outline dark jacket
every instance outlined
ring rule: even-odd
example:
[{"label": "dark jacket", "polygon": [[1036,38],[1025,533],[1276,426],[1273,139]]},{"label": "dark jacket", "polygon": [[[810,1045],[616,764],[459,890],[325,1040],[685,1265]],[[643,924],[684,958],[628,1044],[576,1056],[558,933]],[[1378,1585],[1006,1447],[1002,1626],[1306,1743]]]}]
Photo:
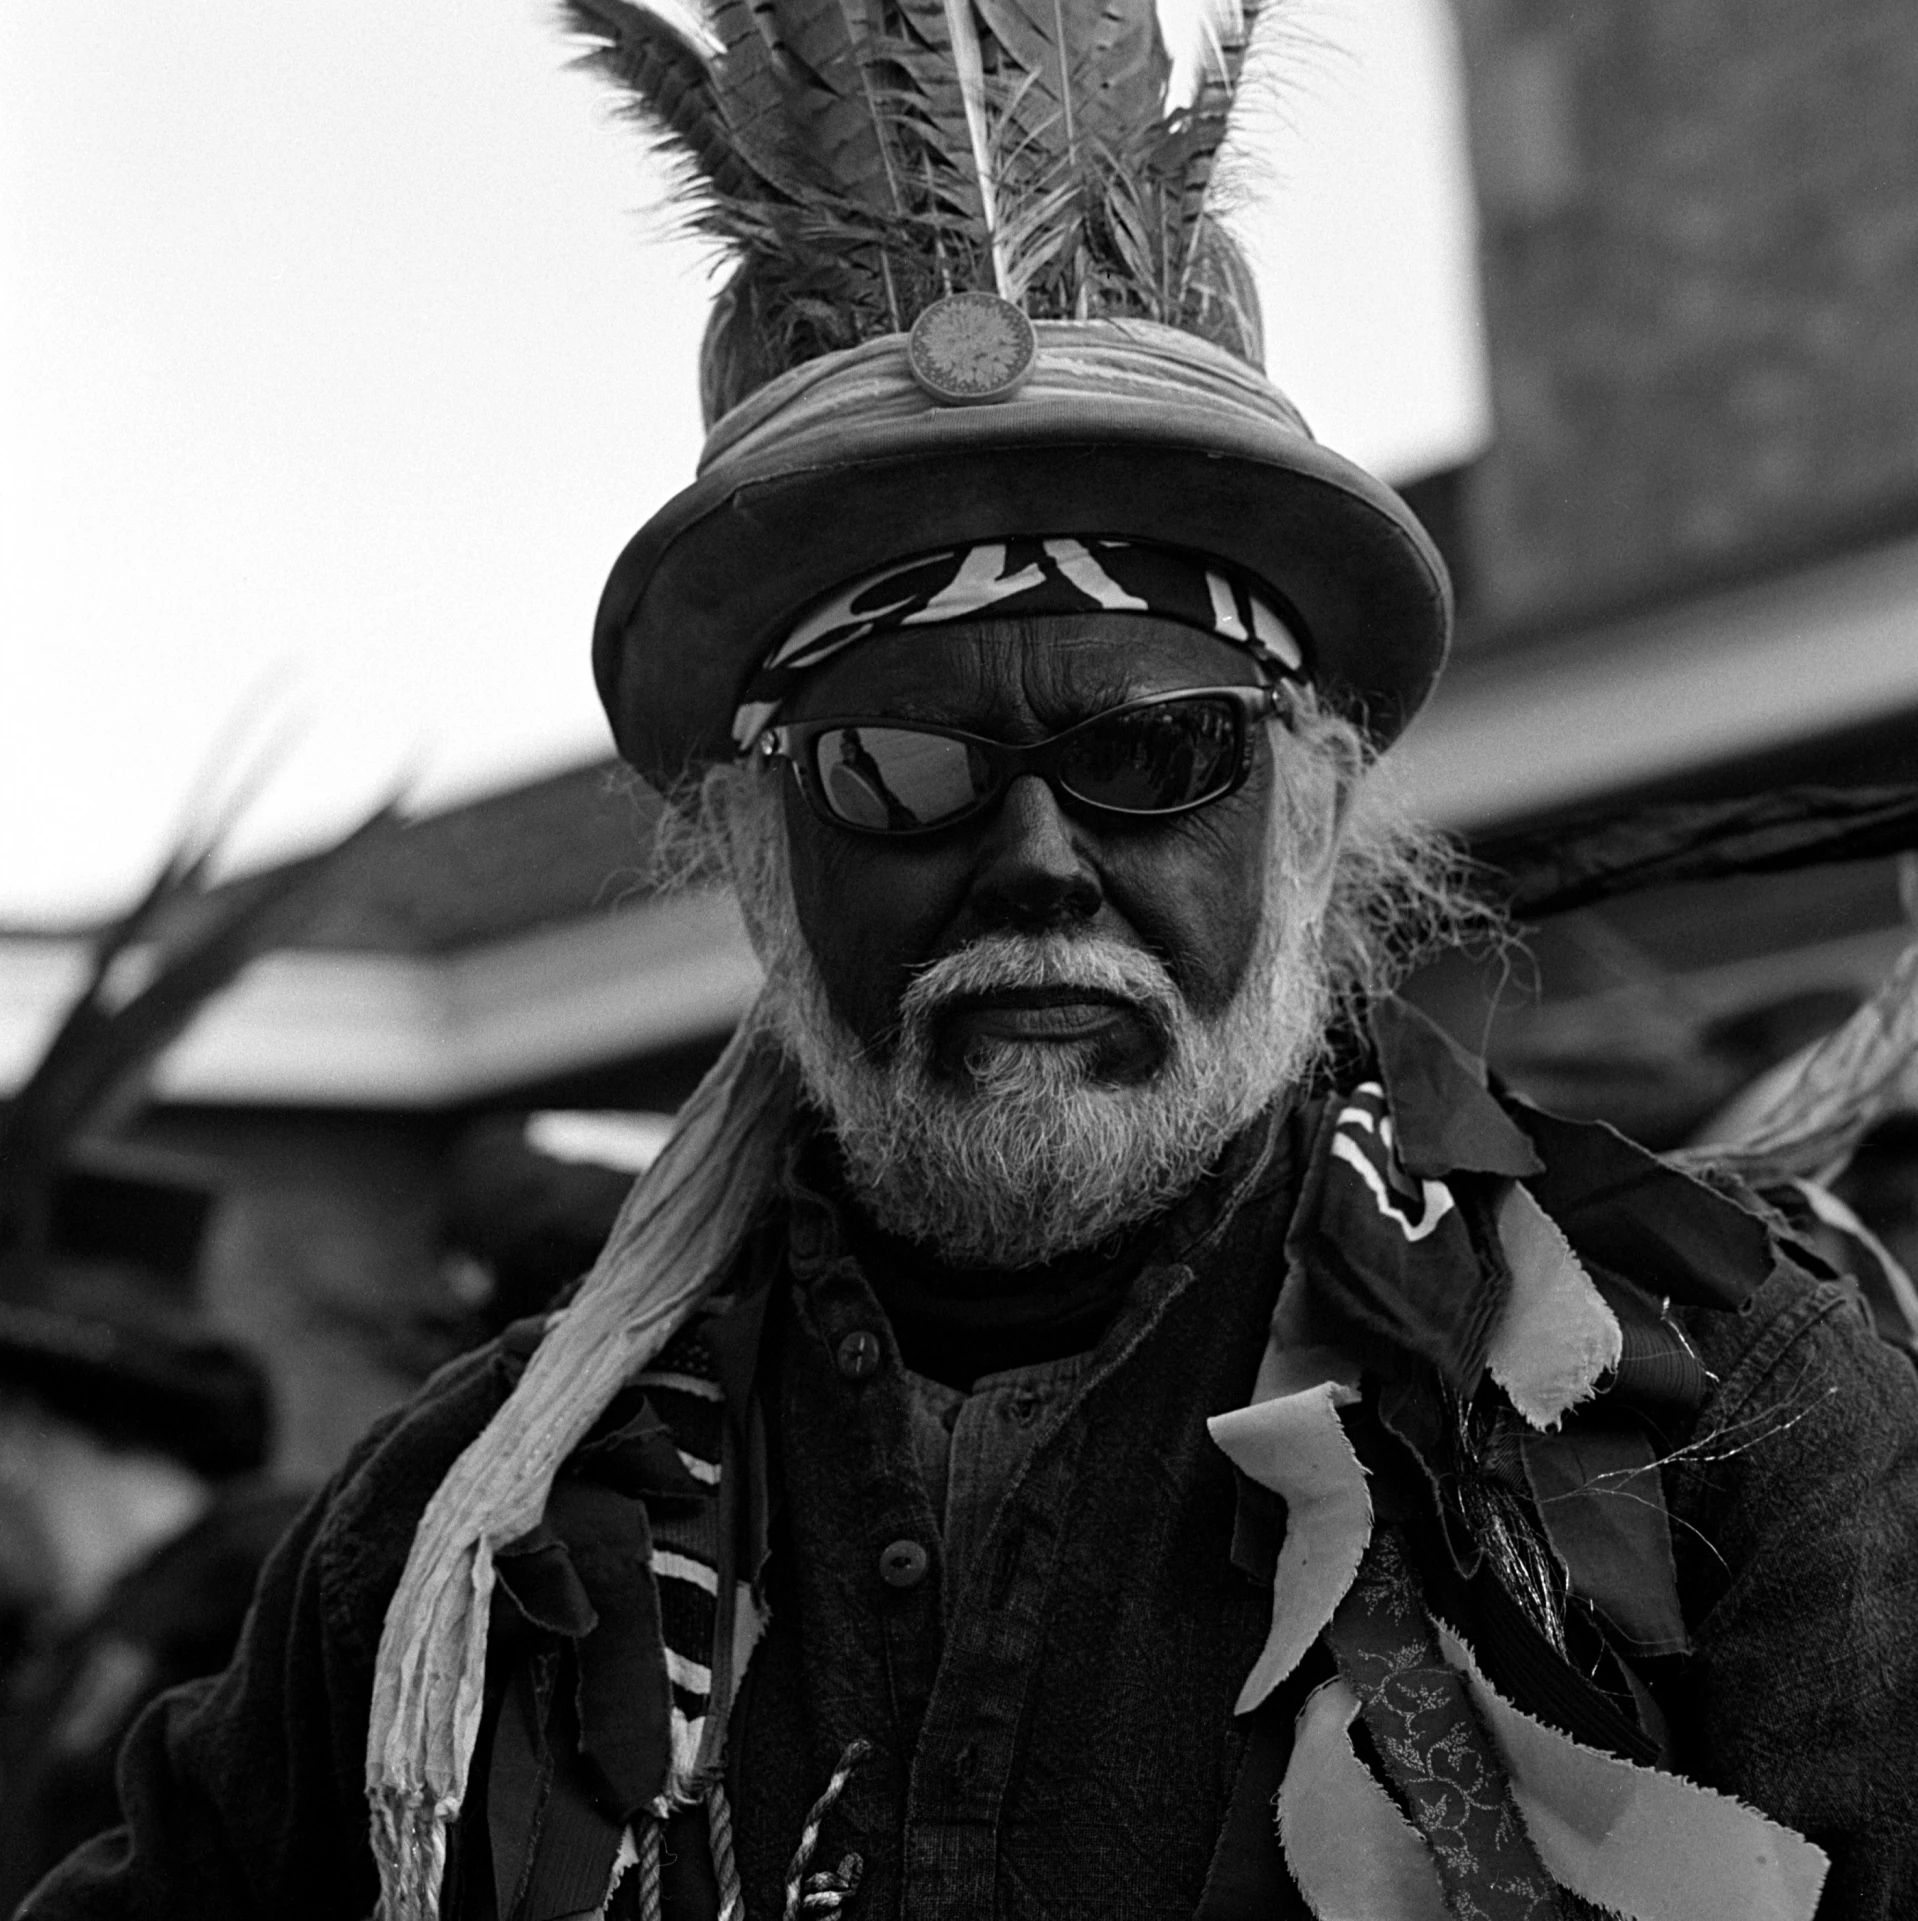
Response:
[{"label": "dark jacket", "polygon": [[[749,1914],[780,1913],[784,1870],[807,1808],[848,1739],[874,1744],[841,1803],[821,1858],[856,1848],[866,1869],[850,1918],[1193,1916],[1215,1921],[1299,1913],[1267,1812],[1307,1668],[1252,1728],[1231,1711],[1270,1614],[1270,1525],[1204,1433],[1203,1417],[1246,1400],[1287,1255],[1299,1256],[1295,1161],[1262,1135],[1175,1216],[1064,1422],[1036,1447],[949,1617],[934,1577],[900,1587],[882,1578],[880,1556],[903,1539],[940,1551],[888,1367],[854,1383],[832,1361],[846,1330],[885,1327],[855,1262],[802,1198],[772,1230],[790,1240],[767,1313],[760,1388],[774,1414],[771,1627],[733,1717],[730,1779]],[[1674,1764],[1806,1834],[1834,1858],[1822,1915],[1857,1917],[1918,1913],[1918,1377],[1872,1334],[1846,1286],[1777,1259],[1741,1295],[1680,1314],[1703,1402],[1653,1421],[1690,1649],[1642,1664],[1675,1734]],[[384,1613],[426,1498],[512,1386],[528,1343],[509,1341],[452,1367],[365,1442],[270,1562],[242,1648],[224,1677],[171,1696],[138,1725],[122,1765],[126,1827],[84,1849],[28,1903],[31,1921],[110,1916],[361,1917],[377,1899],[362,1796],[367,1701]],[[1603,1252],[1658,1264],[1707,1214],[1643,1233],[1602,1208],[1605,1168],[1559,1196]],[[448,1912],[493,1912],[480,1755],[456,1852]],[[1384,1514],[1397,1498],[1434,1566],[1448,1548],[1414,1523],[1422,1483],[1414,1450],[1393,1468],[1383,1426],[1368,1444]],[[1458,1137],[1450,1107],[1427,1130]]]}]

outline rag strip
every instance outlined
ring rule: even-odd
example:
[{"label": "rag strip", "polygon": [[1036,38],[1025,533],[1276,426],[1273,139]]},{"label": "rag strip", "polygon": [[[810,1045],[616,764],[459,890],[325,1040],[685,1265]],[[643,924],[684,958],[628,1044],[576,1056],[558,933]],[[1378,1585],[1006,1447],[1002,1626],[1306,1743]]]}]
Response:
[{"label": "rag strip", "polygon": [[794,1075],[755,1010],[693,1095],[660,1158],[636,1184],[594,1269],[571,1305],[556,1317],[507,1402],[449,1470],[426,1508],[384,1625],[369,1714],[366,1780],[373,1852],[382,1885],[378,1921],[436,1921],[450,1830],[464,1802],[482,1705],[495,1552],[540,1523],[556,1473],[624,1385],[659,1352],[701,1298],[723,1278],[773,1186],[798,1095]]},{"label": "rag strip", "polygon": [[1416,1579],[1396,1533],[1378,1530],[1326,1633],[1342,1677],[1359,1698],[1361,1714],[1385,1769],[1431,1853],[1448,1908],[1463,1915],[1485,1907],[1501,1921],[1560,1921],[1558,1895],[1532,1844],[1496,1751],[1468,1702],[1465,1677],[1446,1663],[1420,1603]]},{"label": "rag strip", "polygon": [[[1442,1830],[1416,1831],[1351,1745],[1361,1715],[1375,1751],[1386,1746],[1393,1676],[1432,1668],[1430,1640],[1375,1536],[1367,1478],[1340,1414],[1360,1401],[1361,1368],[1345,1337],[1430,1357],[1447,1380],[1492,1376],[1526,1423],[1527,1468],[1562,1475],[1553,1512],[1571,1514],[1592,1497],[1578,1432],[1556,1432],[1611,1370],[1623,1381],[1659,1304],[1618,1291],[1616,1269],[1649,1263],[1683,1300],[1736,1306],[1744,1272],[1769,1256],[1769,1230],[1737,1206],[1612,1135],[1528,1113],[1524,1133],[1405,1008],[1387,1002],[1372,1017],[1382,1077],[1329,1104],[1290,1242],[1288,1271],[1251,1405],[1211,1420],[1210,1433],[1242,1473],[1286,1502],[1268,1642],[1238,1702],[1245,1713],[1269,1696],[1327,1629],[1342,1673],[1307,1704],[1279,1800],[1287,1860],[1321,1921],[1406,1921],[1446,1912],[1434,1861]],[[575,1304],[554,1318],[514,1391],[429,1501],[385,1623],[369,1713],[367,1783],[382,1921],[436,1921],[449,1832],[464,1802],[483,1695],[494,1556],[542,1522],[557,1472],[636,1376],[661,1397],[706,1372],[667,1364],[664,1346],[723,1277],[772,1194],[798,1098],[794,1077],[755,1011],[693,1097],[664,1153],[637,1185]],[[1504,1701],[1442,1621],[1430,1620],[1449,1681],[1445,1722],[1411,1765],[1435,1778],[1476,1724],[1490,1738],[1537,1858],[1560,1889],[1633,1921],[1809,1921],[1827,1865],[1819,1849],[1729,1798],[1584,1744]],[[725,1715],[716,1673],[704,1688],[674,1684],[676,1778],[695,1791],[707,1774]],[[1655,1583],[1609,1610],[1636,1647],[1673,1645]],[[1466,1214],[1497,1242],[1502,1286],[1461,1310],[1477,1239],[1458,1232]],[[1546,1523],[1580,1593],[1603,1607],[1603,1585],[1583,1584],[1576,1535]],[[653,1826],[645,1821],[620,1852],[644,1886]],[[703,1615],[671,1633],[681,1651],[701,1643]],[[661,1550],[698,1560],[698,1543],[661,1534]],[[718,1861],[726,1810],[708,1793]],[[713,1668],[729,1638],[712,1619]],[[1637,1239],[1613,1249],[1621,1221]],[[1528,1870],[1513,1898],[1533,1900]]]},{"label": "rag strip", "polygon": [[[1358,1363],[1325,1340],[1308,1266],[1295,1260],[1282,1288],[1252,1404],[1209,1421],[1214,1440],[1247,1478],[1283,1498],[1288,1520],[1274,1569],[1272,1628],[1237,1705],[1246,1714],[1271,1695],[1322,1635],[1340,1670],[1303,1709],[1278,1802],[1279,1832],[1289,1869],[1318,1921],[1436,1921],[1467,1912],[1495,1921],[1544,1921],[1601,1912],[1643,1921],[1811,1921],[1828,1862],[1812,1843],[1724,1795],[1590,1746],[1518,1710],[1492,1687],[1459,1637],[1428,1615],[1398,1535],[1375,1524],[1367,1474],[1339,1414],[1360,1401]],[[1511,1280],[1479,1354],[1542,1442],[1627,1358],[1623,1329],[1564,1236],[1524,1185],[1503,1181],[1493,1227]],[[1400,1302],[1432,1291],[1410,1268],[1429,1259],[1459,1278],[1442,1242],[1460,1203],[1449,1181],[1408,1171],[1373,1084],[1333,1109],[1321,1155],[1319,1218],[1340,1223],[1356,1281],[1376,1271]],[[1354,1749],[1351,1732],[1359,1722],[1391,1792]]]},{"label": "rag strip", "polygon": [[834,591],[805,615],[756,671],[734,716],[733,739],[743,753],[774,720],[801,680],[847,649],[877,635],[971,619],[985,613],[1024,616],[1105,611],[1150,614],[1214,635],[1253,654],[1272,681],[1302,678],[1305,660],[1300,642],[1263,593],[1234,571],[1183,550],[1116,538],[1014,538],[946,549],[896,562]]},{"label": "rag strip", "polygon": [[[710,1492],[706,1501],[649,1504],[650,1565],[657,1589],[670,1699],[671,1762],[660,1811],[700,1801],[723,1763],[724,1709],[764,1622],[749,1585],[734,1579],[728,1544],[731,1504],[718,1498],[728,1482],[723,1391],[705,1341],[696,1327],[684,1328],[632,1382],[669,1430],[682,1466]],[[708,1714],[716,1701],[723,1712]]]}]

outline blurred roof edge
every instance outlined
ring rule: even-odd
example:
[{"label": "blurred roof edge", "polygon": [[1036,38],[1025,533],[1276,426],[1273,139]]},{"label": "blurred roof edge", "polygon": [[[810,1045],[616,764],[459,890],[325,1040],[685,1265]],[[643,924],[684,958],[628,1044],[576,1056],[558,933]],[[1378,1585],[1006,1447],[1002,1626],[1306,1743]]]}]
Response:
[{"label": "blurred roof edge", "polygon": [[[677,893],[503,938],[438,952],[302,948],[268,953],[207,1009],[159,1064],[152,1091],[162,1101],[216,1105],[439,1110],[486,1099],[615,1059],[652,1054],[729,1029],[757,992],[759,973],[729,897],[708,889]],[[86,973],[89,947],[82,938],[0,937],[0,1094],[21,1084]]]},{"label": "blurred roof edge", "polygon": [[[661,888],[655,850],[661,801],[610,758],[514,785],[376,834],[348,854],[289,943],[253,965],[164,1058],[153,1091],[170,1103],[445,1110],[722,1035],[750,1002],[759,976],[734,908],[714,890]],[[1917,753],[1918,684],[1918,536],[1907,536],[1491,648],[1467,640],[1432,705],[1391,760],[1413,810],[1471,837],[1650,795],[1748,791],[1799,760],[1860,782],[1886,777],[1884,762]],[[0,930],[0,1095],[18,1085],[86,971],[86,931]],[[1452,470],[1412,483],[1463,567],[1459,522],[1444,508],[1467,476]],[[226,883],[242,890],[263,880],[259,872]]]}]

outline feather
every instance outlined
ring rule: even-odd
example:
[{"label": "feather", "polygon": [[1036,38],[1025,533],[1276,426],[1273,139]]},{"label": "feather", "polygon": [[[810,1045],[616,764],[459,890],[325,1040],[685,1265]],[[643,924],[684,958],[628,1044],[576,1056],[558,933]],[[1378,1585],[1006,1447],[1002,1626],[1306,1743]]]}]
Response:
[{"label": "feather", "polygon": [[1181,210],[1182,260],[1179,284],[1181,301],[1192,291],[1194,273],[1204,253],[1200,240],[1212,218],[1218,156],[1231,128],[1246,59],[1264,10],[1259,0],[1200,0],[1199,85],[1179,131],[1183,180],[1183,205]]},{"label": "feather", "polygon": [[976,177],[982,217],[991,247],[996,291],[1009,299],[1006,256],[999,232],[999,216],[993,174],[988,104],[977,17],[971,0],[944,0],[944,19]]},{"label": "feather", "polygon": [[958,288],[988,286],[1035,316],[1143,316],[1202,333],[1242,352],[1257,334],[1249,281],[1219,222],[1219,157],[1259,13],[1259,0],[1203,0],[1198,86],[1188,104],[1168,106],[1171,67],[1153,0],[703,0],[702,34],[675,26],[645,0],[564,0],[567,23],[592,44],[584,62],[621,84],[631,111],[682,165],[686,224],[720,244],[737,263],[708,331],[701,394],[713,419],[784,367],[910,325],[925,305]]},{"label": "feather", "polygon": [[866,82],[863,47],[853,36],[848,0],[760,0],[754,13],[772,48],[774,70],[785,85],[784,107],[795,159],[802,163],[807,180],[829,185],[848,200],[883,209],[896,207],[896,192],[884,131],[877,120]]},{"label": "feather", "polygon": [[753,163],[751,134],[732,126],[718,98],[713,55],[658,12],[621,0],[563,0],[567,24],[578,35],[595,43],[575,64],[615,81],[627,97],[624,107],[719,193],[731,196],[752,194],[763,178],[762,167]]},{"label": "feather", "polygon": [[45,1250],[51,1182],[72,1147],[109,1107],[124,1100],[209,999],[222,990],[252,958],[288,936],[344,854],[390,822],[394,810],[385,808],[325,850],[244,881],[210,890],[206,880],[221,834],[188,832],[166,860],[143,895],[96,939],[89,979],[0,1121],[0,1292],[28,1281]]},{"label": "feather", "polygon": [[1018,70],[1035,80],[1033,103],[1056,128],[1054,143],[1065,165],[1077,172],[1087,164],[1090,150],[1117,142],[1161,115],[1170,68],[1153,0],[976,0],[981,16]]}]

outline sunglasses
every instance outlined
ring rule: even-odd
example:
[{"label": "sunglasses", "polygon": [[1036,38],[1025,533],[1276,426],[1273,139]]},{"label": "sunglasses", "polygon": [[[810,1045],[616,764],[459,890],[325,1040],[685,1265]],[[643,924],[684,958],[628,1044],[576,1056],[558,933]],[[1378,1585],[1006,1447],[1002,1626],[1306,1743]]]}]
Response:
[{"label": "sunglasses", "polygon": [[1042,779],[1063,799],[1093,814],[1140,819],[1171,817],[1222,799],[1240,788],[1252,768],[1257,724],[1285,711],[1278,688],[1237,686],[1180,691],[1143,697],[1106,710],[1036,744],[1012,745],[945,726],[890,718],[838,717],[777,725],[760,737],[761,752],[788,760],[812,812],[829,824],[854,832],[888,837],[929,834],[958,824],[996,807],[1013,780],[1030,773]]}]

